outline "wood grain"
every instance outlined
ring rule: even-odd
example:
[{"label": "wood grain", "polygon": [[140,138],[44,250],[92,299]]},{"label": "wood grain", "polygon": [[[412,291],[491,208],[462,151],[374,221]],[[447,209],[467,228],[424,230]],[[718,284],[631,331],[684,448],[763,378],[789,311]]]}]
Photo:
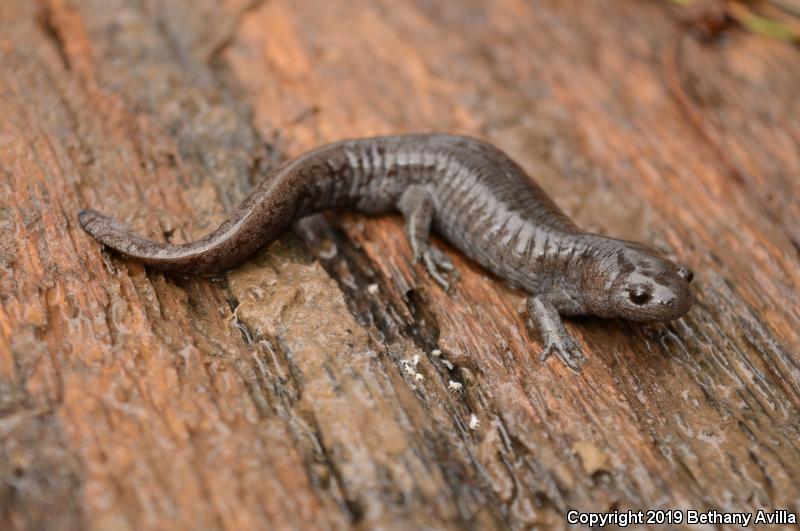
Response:
[{"label": "wood grain", "polygon": [[[752,511],[758,508],[800,511],[800,102],[800,53],[792,46],[730,27],[712,41],[695,39],[668,2],[531,1],[203,0],[4,0],[0,7],[0,527],[4,529],[464,529],[563,528],[565,510],[680,508]],[[696,270],[696,306],[676,323],[649,326],[587,318],[568,323],[591,360],[577,376],[554,360],[538,364],[539,344],[525,333],[522,296],[441,242],[463,275],[453,295],[447,296],[411,260],[399,218],[336,213],[309,218],[233,272],[211,278],[169,277],[105,251],[78,228],[76,211],[86,206],[113,214],[151,237],[183,242],[211,231],[272,166],[322,143],[357,136],[426,131],[461,133],[487,139],[513,155],[583,227],[656,245]]]}]

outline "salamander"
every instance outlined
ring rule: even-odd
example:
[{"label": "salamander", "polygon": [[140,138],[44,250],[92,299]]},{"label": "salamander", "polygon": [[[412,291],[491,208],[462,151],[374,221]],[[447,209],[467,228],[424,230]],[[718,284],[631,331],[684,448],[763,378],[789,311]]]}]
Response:
[{"label": "salamander", "polygon": [[515,161],[493,145],[468,137],[445,135],[401,135],[347,140],[319,147],[272,170],[225,222],[206,237],[184,244],[161,243],[137,235],[113,219],[89,209],[79,212],[80,225],[95,239],[123,255],[158,269],[186,273],[213,273],[235,267],[301,217],[326,209],[349,208],[373,216],[396,210],[402,214],[414,262],[421,262],[433,279],[447,291],[458,274],[450,259],[429,241],[432,229],[470,258],[528,294],[526,323],[531,333],[540,335],[543,346],[541,361],[554,353],[569,367],[577,372],[586,358],[579,343],[565,329],[561,316],[590,315],[647,322],[674,320],[684,315],[693,304],[689,286],[694,273],[646,245],[586,232],[577,227]]}]

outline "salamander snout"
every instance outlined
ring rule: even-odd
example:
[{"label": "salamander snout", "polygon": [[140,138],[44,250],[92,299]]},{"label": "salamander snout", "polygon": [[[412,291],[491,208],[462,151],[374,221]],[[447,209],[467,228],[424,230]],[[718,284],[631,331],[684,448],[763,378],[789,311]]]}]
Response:
[{"label": "salamander snout", "polygon": [[691,269],[687,267],[682,265],[677,268],[676,271],[677,275],[688,283],[692,282],[693,278],[694,278],[694,274]]}]

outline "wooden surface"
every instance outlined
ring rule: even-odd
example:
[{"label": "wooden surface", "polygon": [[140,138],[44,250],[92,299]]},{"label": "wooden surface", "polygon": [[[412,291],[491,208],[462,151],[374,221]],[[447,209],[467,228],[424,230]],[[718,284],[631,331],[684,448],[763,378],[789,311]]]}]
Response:
[{"label": "wooden surface", "polygon": [[[18,529],[484,529],[563,528],[565,510],[684,508],[752,511],[757,508],[800,510],[800,55],[793,46],[730,26],[712,40],[695,38],[676,5],[658,1],[592,1],[192,0],[1,0],[0,5],[0,529]],[[234,271],[214,278],[170,278],[108,253],[79,229],[75,212],[85,206],[113,214],[154,238],[183,242],[211,231],[273,165],[322,143],[356,136],[428,131],[469,134],[491,141],[514,156],[583,227],[652,244],[692,266],[697,303],[687,317],[664,327],[587,318],[568,323],[591,359],[579,376],[554,359],[538,364],[539,343],[526,335],[521,314],[524,298],[441,242],[463,277],[451,298],[411,263],[398,216],[372,219],[353,214],[315,216]],[[460,394],[448,391],[450,380],[464,386]]]}]

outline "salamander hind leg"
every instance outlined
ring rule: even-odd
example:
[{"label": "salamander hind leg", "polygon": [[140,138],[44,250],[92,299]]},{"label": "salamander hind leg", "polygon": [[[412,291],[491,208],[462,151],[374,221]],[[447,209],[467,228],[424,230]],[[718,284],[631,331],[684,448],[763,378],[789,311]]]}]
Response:
[{"label": "salamander hind leg", "polygon": [[527,299],[527,322],[529,330],[538,332],[544,344],[544,349],[540,356],[540,361],[545,361],[553,352],[571,369],[576,372],[580,372],[581,366],[586,360],[579,343],[565,330],[558,311],[553,303],[544,296],[532,296]]},{"label": "salamander hind leg", "polygon": [[407,188],[396,205],[405,218],[405,225],[407,237],[413,254],[413,259],[415,263],[422,261],[431,276],[445,291],[449,291],[451,285],[450,281],[457,279],[458,275],[457,271],[450,260],[445,254],[430,243],[430,230],[435,209],[435,205],[429,191],[423,186],[414,185]]}]

